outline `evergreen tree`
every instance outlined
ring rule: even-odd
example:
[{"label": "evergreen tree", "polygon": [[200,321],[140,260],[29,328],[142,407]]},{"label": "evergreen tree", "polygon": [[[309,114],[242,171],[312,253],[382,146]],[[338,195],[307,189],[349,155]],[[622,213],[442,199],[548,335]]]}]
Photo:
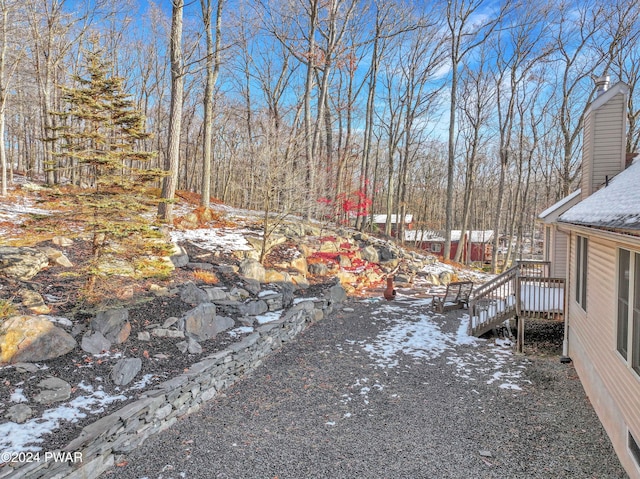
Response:
[{"label": "evergreen tree", "polygon": [[[159,179],[164,173],[160,170],[149,169],[148,164],[155,154],[138,149],[140,141],[150,136],[145,127],[145,118],[127,94],[123,92],[123,78],[110,74],[109,67],[94,42],[92,49],[85,52],[85,76],[75,76],[76,88],[62,88],[62,97],[67,106],[65,111],[54,113],[63,119],[57,133],[57,140],[63,142],[61,153],[71,165],[73,181],[85,186],[71,191],[69,195],[78,207],[73,219],[83,221],[92,235],[92,258],[85,272],[88,274],[87,291],[90,295],[94,290],[97,278],[113,274],[143,276],[151,273],[166,274],[168,265],[156,258],[166,252],[166,244],[160,240],[161,234],[143,214],[149,210],[151,199],[146,193],[146,185]],[[113,267],[115,257],[119,260],[122,268]],[[109,259],[112,266],[106,269],[104,264]]]}]

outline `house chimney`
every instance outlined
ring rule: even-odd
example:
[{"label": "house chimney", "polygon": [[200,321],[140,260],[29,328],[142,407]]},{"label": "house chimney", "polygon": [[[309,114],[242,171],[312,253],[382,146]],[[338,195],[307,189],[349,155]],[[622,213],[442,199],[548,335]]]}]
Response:
[{"label": "house chimney", "polygon": [[608,90],[610,81],[610,77],[608,75],[604,75],[599,77],[595,78],[596,92],[596,96],[599,96]]},{"label": "house chimney", "polygon": [[609,87],[609,77],[604,75],[595,80],[597,91],[597,96],[587,108],[584,119],[581,173],[581,199],[586,198],[603,186],[625,168],[626,152],[627,110],[629,87],[621,81]]}]

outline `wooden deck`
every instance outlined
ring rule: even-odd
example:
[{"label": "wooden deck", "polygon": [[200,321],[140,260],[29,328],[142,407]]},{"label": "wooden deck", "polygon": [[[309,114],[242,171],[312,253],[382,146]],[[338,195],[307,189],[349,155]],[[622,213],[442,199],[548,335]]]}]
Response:
[{"label": "wooden deck", "polygon": [[[519,263],[492,280],[476,289],[470,301],[470,312],[469,335],[480,336],[502,324],[506,320],[515,318],[521,326],[525,318],[563,319],[565,308],[565,280],[561,278],[553,278],[548,276],[550,262],[540,262],[528,261]],[[524,327],[518,327],[518,350],[522,349]]]}]

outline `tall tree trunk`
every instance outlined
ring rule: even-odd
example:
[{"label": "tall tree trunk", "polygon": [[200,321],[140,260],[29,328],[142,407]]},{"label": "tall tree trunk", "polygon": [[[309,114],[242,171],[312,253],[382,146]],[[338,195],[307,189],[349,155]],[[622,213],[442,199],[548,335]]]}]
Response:
[{"label": "tall tree trunk", "polygon": [[175,195],[179,167],[179,163],[184,86],[182,47],[182,38],[183,20],[184,0],[173,0],[170,46],[171,66],[171,100],[169,124],[169,136],[167,154],[165,161],[165,176],[163,182],[161,197],[164,201],[159,204],[158,211],[160,218],[167,222],[171,222],[173,218],[173,206],[172,201]]},{"label": "tall tree trunk", "polygon": [[211,188],[211,171],[213,158],[212,151],[213,127],[213,99],[214,87],[218,77],[220,68],[221,19],[224,0],[218,0],[217,5],[215,25],[215,48],[211,30],[211,17],[212,13],[211,0],[201,0],[201,4],[206,35],[207,54],[206,67],[207,72],[204,99],[204,126],[203,171],[201,189],[201,206],[209,208],[210,204]]}]

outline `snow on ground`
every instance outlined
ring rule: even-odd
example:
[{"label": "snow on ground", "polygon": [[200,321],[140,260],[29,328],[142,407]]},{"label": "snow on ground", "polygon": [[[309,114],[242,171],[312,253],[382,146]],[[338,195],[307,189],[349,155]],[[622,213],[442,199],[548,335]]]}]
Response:
[{"label": "snow on ground", "polygon": [[430,312],[430,299],[413,300],[407,297],[391,303],[382,303],[372,314],[376,321],[388,322],[388,326],[375,337],[359,344],[373,361],[376,367],[386,369],[398,368],[402,357],[408,357],[427,364],[431,361],[444,355],[448,363],[454,367],[453,375],[469,382],[482,381],[500,388],[518,391],[526,381],[521,377],[527,360],[516,360],[513,354],[510,341],[498,339],[491,343],[466,334],[470,319],[467,314],[462,315],[458,326],[454,332],[443,331],[444,316]]},{"label": "snow on ground", "polygon": [[228,334],[233,338],[236,338],[242,335],[252,333],[254,330],[254,328],[249,326],[242,326],[229,331],[228,330]]},{"label": "snow on ground", "polygon": [[252,233],[248,230],[235,229],[225,228],[204,228],[184,231],[172,231],[170,234],[172,241],[177,242],[182,241],[186,241],[198,247],[206,250],[215,252],[219,251],[227,253],[231,253],[235,251],[250,251],[252,248],[244,237],[244,233]]},{"label": "snow on ground", "polygon": [[56,407],[46,410],[41,417],[33,418],[23,424],[18,424],[11,422],[0,424],[0,451],[7,452],[15,452],[38,451],[42,449],[36,444],[43,442],[42,436],[49,433],[53,432],[61,426],[64,421],[74,423],[90,414],[97,414],[103,411],[106,406],[114,402],[127,399],[125,395],[110,396],[99,387],[96,391],[92,386],[81,383],[77,387],[86,393]]},{"label": "snow on ground", "polygon": [[[30,214],[50,216],[51,211],[41,209],[34,207],[34,201],[27,197],[17,197],[15,198],[11,198],[11,203],[0,202],[0,224],[5,223],[12,223],[15,225],[21,225],[27,218],[28,220]],[[9,235],[9,229],[2,226],[0,226],[0,238],[5,237]]]}]

